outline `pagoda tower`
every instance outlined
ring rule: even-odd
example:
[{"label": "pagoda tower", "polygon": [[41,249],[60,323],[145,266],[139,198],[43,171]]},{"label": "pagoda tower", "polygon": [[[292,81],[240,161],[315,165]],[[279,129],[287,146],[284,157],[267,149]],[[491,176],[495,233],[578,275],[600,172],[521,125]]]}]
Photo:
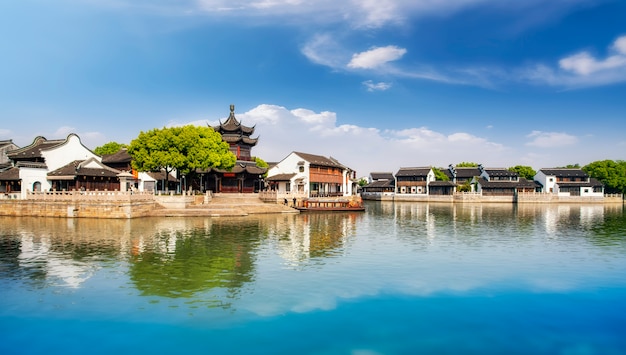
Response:
[{"label": "pagoda tower", "polygon": [[222,135],[222,140],[228,143],[230,147],[230,151],[236,156],[238,161],[252,161],[251,149],[258,143],[258,138],[253,138],[250,136],[254,133],[255,127],[249,127],[241,124],[236,118],[234,112],[234,105],[230,104],[230,114],[224,123],[220,122],[219,126],[212,127],[213,129]]},{"label": "pagoda tower", "polygon": [[235,107],[231,103],[229,117],[217,126],[211,127],[217,132],[221,134],[223,141],[229,144],[230,150],[237,158],[236,165],[229,170],[212,168],[205,171],[197,171],[202,175],[206,174],[207,180],[200,179],[203,190],[210,190],[217,193],[249,193],[256,192],[262,189],[264,184],[263,177],[268,168],[262,168],[257,166],[251,153],[252,148],[257,144],[259,138],[252,138],[255,128],[243,125],[236,119],[234,111]]}]

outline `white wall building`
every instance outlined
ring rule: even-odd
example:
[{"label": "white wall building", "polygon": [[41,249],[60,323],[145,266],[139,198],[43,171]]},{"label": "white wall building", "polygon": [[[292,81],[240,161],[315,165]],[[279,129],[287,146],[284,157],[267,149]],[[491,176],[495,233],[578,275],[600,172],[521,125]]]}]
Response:
[{"label": "white wall building", "polygon": [[293,152],[268,170],[268,174],[267,181],[270,188],[280,194],[290,194],[295,196],[310,197],[345,196],[349,196],[356,192],[354,172],[334,159],[312,154],[297,152]]}]

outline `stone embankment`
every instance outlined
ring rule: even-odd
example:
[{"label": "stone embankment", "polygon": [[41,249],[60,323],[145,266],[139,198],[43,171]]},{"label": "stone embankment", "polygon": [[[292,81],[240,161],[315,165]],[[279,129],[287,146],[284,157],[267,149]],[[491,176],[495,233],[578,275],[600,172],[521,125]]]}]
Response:
[{"label": "stone embankment", "polygon": [[380,194],[365,194],[361,197],[365,200],[405,202],[432,202],[455,203],[519,203],[517,204],[530,203],[536,204],[545,203],[596,203],[607,204],[618,203],[623,204],[624,200],[622,194],[606,194],[603,196],[576,196],[562,195],[543,193],[521,193],[515,196],[509,195],[484,195],[474,192],[464,192],[451,195],[404,194],[394,194],[390,193]]},{"label": "stone embankment", "polygon": [[252,214],[287,213],[300,213],[296,209],[275,203],[269,203],[261,201],[257,194],[220,194],[212,196],[208,195],[157,195],[141,193],[119,192],[103,192],[52,192],[30,193],[26,199],[0,199],[0,215],[18,217],[50,217],[73,218],[107,218],[174,217],[199,216],[211,217],[244,216]]}]

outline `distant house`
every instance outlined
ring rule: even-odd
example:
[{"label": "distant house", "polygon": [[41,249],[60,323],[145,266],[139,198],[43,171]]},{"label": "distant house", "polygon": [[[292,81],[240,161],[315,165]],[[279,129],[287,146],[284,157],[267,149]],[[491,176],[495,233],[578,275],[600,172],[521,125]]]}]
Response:
[{"label": "distant house", "polygon": [[110,167],[121,171],[132,172],[132,165],[131,167],[132,158],[127,149],[123,148],[116,152],[117,153],[103,155],[101,159],[102,163]]},{"label": "distant house", "polygon": [[392,172],[372,172],[369,176],[369,183],[361,188],[361,194],[364,198],[370,196],[379,196],[391,194],[395,193],[395,178]]},{"label": "distant house", "polygon": [[448,177],[450,181],[454,183],[458,191],[459,187],[467,185],[473,192],[475,188],[472,183],[475,179],[481,175],[481,170],[477,167],[456,167],[452,165],[449,165],[448,169],[443,171]]},{"label": "distant house", "polygon": [[456,189],[456,185],[451,181],[443,181],[438,180],[429,182],[428,187],[428,195],[453,195]]},{"label": "distant house", "polygon": [[292,193],[307,197],[346,196],[351,195],[356,191],[353,171],[333,158],[313,154],[298,152],[292,152],[282,160],[269,168],[266,180],[268,184],[268,189],[283,193]]},{"label": "distant house", "polygon": [[7,155],[10,152],[19,148],[19,147],[12,142],[12,140],[0,140],[0,171],[2,171],[11,167],[11,162]]},{"label": "distant house", "polygon": [[534,192],[540,190],[540,185],[533,181],[529,181],[524,178],[520,178],[518,173],[504,168],[485,168],[481,165],[479,165],[480,176],[475,180],[476,184],[476,191],[485,196],[513,196],[518,193],[529,192]]},{"label": "distant house", "polygon": [[40,191],[51,190],[53,187],[47,176],[49,172],[56,170],[74,161],[84,161],[92,158],[100,162],[100,157],[84,146],[76,134],[69,134],[66,139],[48,140],[44,137],[39,136],[34,139],[33,143],[23,148],[12,150],[6,154],[13,167],[0,176],[0,184],[6,189],[9,184],[13,192],[20,191],[21,198],[25,198],[28,191]]},{"label": "distant house", "polygon": [[567,196],[604,196],[604,185],[598,180],[589,177],[589,175],[580,169],[576,168],[545,168],[539,170],[533,179],[543,186],[543,192]]},{"label": "distant house", "polygon": [[430,167],[407,167],[399,169],[395,176],[396,193],[403,194],[428,194],[428,184],[431,182],[436,180],[435,175]]}]

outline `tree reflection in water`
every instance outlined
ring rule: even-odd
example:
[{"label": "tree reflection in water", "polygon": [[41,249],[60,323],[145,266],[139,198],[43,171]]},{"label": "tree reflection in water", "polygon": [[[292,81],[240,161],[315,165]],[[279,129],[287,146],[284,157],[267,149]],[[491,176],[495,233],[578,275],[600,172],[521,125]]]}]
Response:
[{"label": "tree reflection in water", "polygon": [[227,289],[229,294],[235,293],[244,283],[249,282],[254,278],[254,248],[258,245],[259,235],[258,225],[241,220],[242,223],[225,223],[211,224],[207,229],[177,230],[170,232],[161,231],[140,248],[134,247],[128,274],[142,295],[170,297],[190,297],[199,292],[217,288]]}]

